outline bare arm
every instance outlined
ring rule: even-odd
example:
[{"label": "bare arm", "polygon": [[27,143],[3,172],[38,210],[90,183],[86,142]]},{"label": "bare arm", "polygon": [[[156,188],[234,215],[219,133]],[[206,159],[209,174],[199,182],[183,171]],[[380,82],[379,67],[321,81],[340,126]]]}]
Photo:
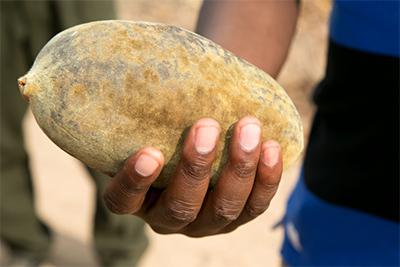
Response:
[{"label": "bare arm", "polygon": [[196,32],[210,39],[262,69],[275,78],[278,74],[286,58],[295,29],[298,13],[298,5],[296,0],[242,0],[236,1],[220,0],[206,0],[203,4],[199,15]]}]

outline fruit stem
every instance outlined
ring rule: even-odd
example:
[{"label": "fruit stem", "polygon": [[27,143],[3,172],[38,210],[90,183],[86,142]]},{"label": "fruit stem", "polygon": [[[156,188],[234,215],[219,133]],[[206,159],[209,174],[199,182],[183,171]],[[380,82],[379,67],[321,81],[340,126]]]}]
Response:
[{"label": "fruit stem", "polygon": [[18,79],[18,84],[21,95],[23,96],[25,100],[29,102],[29,96],[25,93],[25,89],[26,81],[27,80],[25,76],[22,77]]}]

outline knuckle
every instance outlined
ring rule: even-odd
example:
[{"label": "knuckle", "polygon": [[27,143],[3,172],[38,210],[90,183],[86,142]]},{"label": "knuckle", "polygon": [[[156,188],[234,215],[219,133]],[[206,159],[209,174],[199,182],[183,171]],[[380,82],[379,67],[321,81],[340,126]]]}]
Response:
[{"label": "knuckle", "polygon": [[150,185],[149,183],[149,179],[144,177],[138,177],[135,173],[134,171],[128,170],[128,168],[126,168],[124,172],[125,176],[124,179],[120,179],[120,184],[122,189],[123,187],[124,193],[131,194],[136,194],[146,189]]},{"label": "knuckle", "polygon": [[135,171],[128,167],[128,163],[124,167],[123,172],[113,179],[117,179],[118,183],[121,193],[122,194],[129,197],[137,195],[146,191],[150,186],[152,180],[147,178],[138,176]]},{"label": "knuckle", "polygon": [[183,168],[181,169],[182,175],[186,177],[191,179],[200,181],[206,179],[208,176],[210,172],[210,164],[203,159],[198,159],[192,162],[190,162],[186,160],[183,161]]},{"label": "knuckle", "polygon": [[197,215],[195,208],[191,205],[185,202],[179,201],[175,201],[173,202],[172,202],[166,206],[165,215],[167,217],[168,221],[173,222],[173,224],[184,225],[188,224],[192,222],[196,219]]},{"label": "knuckle", "polygon": [[236,213],[226,209],[222,208],[215,210],[215,218],[217,222],[225,224],[228,223],[235,221],[238,217],[238,216]]},{"label": "knuckle", "polygon": [[146,190],[148,186],[142,184],[134,183],[136,182],[132,179],[127,180],[129,181],[120,181],[119,183],[120,193],[125,196],[127,197],[131,197],[136,196]]},{"label": "knuckle", "polygon": [[241,161],[233,165],[233,172],[236,177],[243,179],[250,177],[255,175],[257,166],[257,163],[256,163],[252,161]]},{"label": "knuckle", "polygon": [[262,187],[264,191],[266,196],[271,196],[272,194],[272,196],[276,193],[279,183],[268,183],[264,182],[263,184],[262,182]]},{"label": "knuckle", "polygon": [[116,196],[112,193],[105,193],[103,196],[103,200],[105,205],[112,213],[121,215],[127,213],[126,209],[120,205],[119,204],[116,199]]},{"label": "knuckle", "polygon": [[214,208],[214,214],[215,220],[219,223],[226,224],[234,221],[239,217],[240,213],[240,209],[234,204],[233,203],[229,204],[225,203],[226,204],[219,205]]},{"label": "knuckle", "polygon": [[267,210],[268,206],[268,204],[266,205],[256,204],[258,205],[247,205],[245,206],[245,210],[249,217],[251,218],[255,218],[259,216]]}]

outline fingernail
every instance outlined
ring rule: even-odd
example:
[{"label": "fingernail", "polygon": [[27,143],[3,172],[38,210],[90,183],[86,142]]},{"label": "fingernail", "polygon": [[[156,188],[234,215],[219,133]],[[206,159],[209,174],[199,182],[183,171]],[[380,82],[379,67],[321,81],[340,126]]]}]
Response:
[{"label": "fingernail", "polygon": [[240,136],[239,140],[240,144],[242,150],[249,152],[255,149],[259,143],[260,141],[260,136],[261,130],[259,125],[252,123],[251,123],[242,127],[240,131]]},{"label": "fingernail", "polygon": [[150,156],[146,154],[141,154],[143,155],[140,155],[136,162],[135,167],[135,171],[140,175],[146,177],[152,175],[156,170],[159,166],[159,164],[155,159]]},{"label": "fingernail", "polygon": [[269,167],[273,167],[277,164],[279,160],[279,156],[280,148],[279,144],[274,141],[269,141],[263,145],[263,149],[262,162]]},{"label": "fingernail", "polygon": [[213,126],[202,126],[197,129],[195,136],[195,147],[196,151],[200,154],[207,154],[211,152],[214,148],[216,144],[219,133],[219,129]]}]

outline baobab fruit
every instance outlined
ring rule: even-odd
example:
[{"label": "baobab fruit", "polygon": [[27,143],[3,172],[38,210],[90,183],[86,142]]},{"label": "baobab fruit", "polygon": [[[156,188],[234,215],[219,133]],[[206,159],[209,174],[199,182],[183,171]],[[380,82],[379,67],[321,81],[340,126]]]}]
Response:
[{"label": "baobab fruit", "polygon": [[156,23],[111,20],[87,23],[70,28],[56,35],[40,51],[30,71],[18,81],[21,93],[29,102],[37,122],[50,139],[61,148],[90,167],[108,174],[115,174],[130,155],[142,147],[151,146],[160,149],[165,158],[165,166],[155,186],[164,187],[178,162],[182,143],[186,131],[197,119],[211,117],[220,123],[222,131],[213,168],[215,175],[226,158],[230,126],[246,115],[256,116],[262,123],[262,140],[274,139],[281,144],[284,166],[289,166],[298,158],[303,148],[303,134],[301,120],[293,103],[280,85],[266,73],[207,39],[189,31],[173,26]]}]

